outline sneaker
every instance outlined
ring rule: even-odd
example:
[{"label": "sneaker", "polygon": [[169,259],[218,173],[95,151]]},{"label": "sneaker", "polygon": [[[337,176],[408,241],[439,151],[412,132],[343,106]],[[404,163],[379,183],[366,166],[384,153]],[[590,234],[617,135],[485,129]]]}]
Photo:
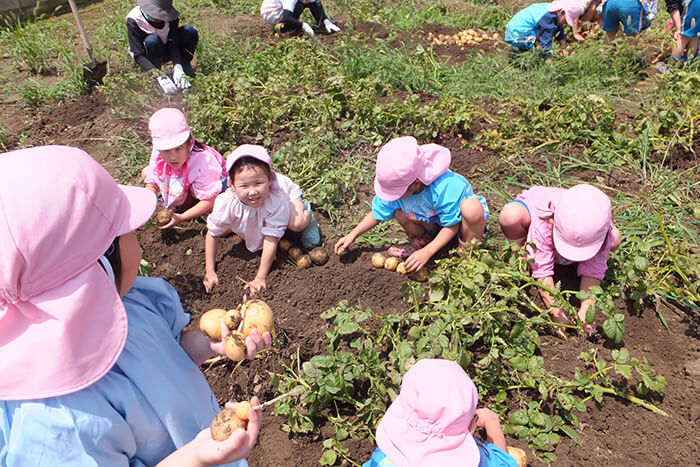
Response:
[{"label": "sneaker", "polygon": [[386,252],[391,256],[396,257],[402,259],[407,259],[410,255],[426,246],[433,239],[428,237],[423,237],[421,238],[411,238],[410,243],[405,245],[391,246]]},{"label": "sneaker", "polygon": [[309,201],[303,201],[305,209],[309,212],[310,216],[310,221],[308,226],[302,231],[301,236],[301,243],[302,247],[308,250],[320,245],[321,237],[320,228],[316,219],[311,211]]}]

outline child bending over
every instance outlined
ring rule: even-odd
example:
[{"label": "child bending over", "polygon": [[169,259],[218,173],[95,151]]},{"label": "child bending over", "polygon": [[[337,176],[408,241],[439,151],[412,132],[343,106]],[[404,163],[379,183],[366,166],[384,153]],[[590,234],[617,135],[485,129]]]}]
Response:
[{"label": "child bending over", "polygon": [[505,41],[521,51],[531,50],[537,46],[543,50],[547,59],[551,55],[552,43],[555,39],[562,44],[566,38],[566,34],[563,28],[564,24],[574,25],[582,11],[582,5],[580,0],[556,0],[551,3],[540,3],[534,4],[518,12],[506,25]]}]

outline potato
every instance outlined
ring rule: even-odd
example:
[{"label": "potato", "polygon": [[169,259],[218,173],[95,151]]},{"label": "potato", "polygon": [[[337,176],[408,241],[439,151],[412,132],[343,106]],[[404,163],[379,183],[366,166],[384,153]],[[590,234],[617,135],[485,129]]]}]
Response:
[{"label": "potato", "polygon": [[306,254],[301,256],[296,259],[296,264],[298,268],[302,269],[306,269],[312,266],[312,261],[308,254],[307,256]]},{"label": "potato", "polygon": [[524,450],[511,446],[507,446],[507,452],[517,461],[518,467],[527,467],[527,456]]},{"label": "potato", "polygon": [[287,239],[284,239],[284,238],[279,241],[278,246],[280,250],[287,252],[291,249],[293,245],[292,242]]},{"label": "potato", "polygon": [[415,280],[420,282],[424,282],[428,280],[429,278],[429,273],[427,269],[426,268],[422,268],[417,271],[416,271],[411,274],[411,278]]},{"label": "potato", "polygon": [[274,324],[274,318],[273,313],[269,306],[262,300],[252,300],[245,303],[242,307],[243,321],[242,332],[245,336],[249,335],[252,329],[256,328],[260,334],[267,332],[272,332]]},{"label": "potato", "polygon": [[400,261],[398,258],[394,257],[390,257],[385,260],[384,267],[387,270],[391,271],[395,271]]},{"label": "potato", "polygon": [[213,420],[210,426],[210,431],[213,438],[217,441],[225,441],[236,429],[240,428],[245,430],[247,427],[247,423],[245,420],[241,420],[236,414],[235,409],[224,408]]},{"label": "potato", "polygon": [[233,309],[227,311],[224,317],[224,322],[230,330],[237,330],[241,321],[241,312],[237,309]]},{"label": "potato", "polygon": [[199,323],[200,331],[212,341],[221,341],[221,330],[220,319],[225,318],[226,310],[220,309],[211,309],[203,314],[200,319]]},{"label": "potato", "polygon": [[246,351],[245,336],[241,333],[237,331],[233,331],[224,341],[224,348],[226,356],[232,360],[237,362],[242,361],[245,357]]},{"label": "potato", "polygon": [[303,255],[303,253],[301,249],[297,247],[293,247],[288,250],[289,255],[292,259],[296,260]]},{"label": "potato", "polygon": [[309,252],[309,256],[314,265],[324,265],[329,259],[328,255],[324,249],[320,247],[318,247]]},{"label": "potato", "polygon": [[372,257],[371,261],[372,261],[373,266],[376,268],[383,268],[385,264],[386,258],[382,253],[375,253]]},{"label": "potato", "polygon": [[408,274],[406,267],[404,262],[400,262],[397,266],[395,271],[401,274],[404,275]]},{"label": "potato", "polygon": [[247,421],[248,419],[248,412],[251,408],[251,406],[250,402],[246,401],[241,401],[243,402],[239,402],[235,409],[235,415],[241,420]]},{"label": "potato", "polygon": [[340,247],[335,251],[338,256],[343,256],[347,253],[347,249],[344,247]]},{"label": "potato", "polygon": [[172,213],[171,211],[167,209],[162,209],[164,210],[159,211],[156,216],[156,221],[159,226],[163,226],[168,224],[172,219]]}]

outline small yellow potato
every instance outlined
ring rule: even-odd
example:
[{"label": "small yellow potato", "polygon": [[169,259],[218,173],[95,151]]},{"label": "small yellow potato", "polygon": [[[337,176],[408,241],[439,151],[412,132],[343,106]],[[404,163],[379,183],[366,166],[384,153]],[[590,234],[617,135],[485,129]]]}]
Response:
[{"label": "small yellow potato", "polygon": [[232,360],[237,362],[242,361],[245,357],[246,351],[245,336],[241,333],[237,331],[233,331],[224,341],[224,348],[226,356]]},{"label": "small yellow potato", "polygon": [[279,248],[283,251],[288,252],[293,246],[292,242],[287,239],[281,239],[278,244]]},{"label": "small yellow potato", "polygon": [[265,332],[272,332],[274,325],[274,316],[272,310],[264,301],[255,299],[247,302],[242,306],[243,324],[241,331],[247,337],[255,327],[261,335]]},{"label": "small yellow potato", "polygon": [[527,456],[524,450],[516,447],[507,446],[507,452],[517,461],[518,467],[527,467]]},{"label": "small yellow potato", "polygon": [[394,257],[390,257],[385,260],[384,267],[387,270],[391,271],[395,271],[400,261],[398,258]]},{"label": "small yellow potato", "polygon": [[309,256],[313,264],[318,266],[323,265],[327,262],[329,258],[328,255],[324,249],[320,247],[318,247],[309,252]]},{"label": "small yellow potato", "polygon": [[301,249],[297,247],[293,247],[288,250],[289,255],[292,259],[296,260],[303,255],[303,253]]},{"label": "small yellow potato", "polygon": [[172,211],[171,211],[167,209],[162,209],[164,210],[159,211],[156,216],[156,221],[159,226],[163,226],[168,224],[172,219]]},{"label": "small yellow potato", "polygon": [[386,258],[382,253],[375,253],[372,257],[371,261],[372,261],[373,266],[376,268],[383,268],[385,264]]},{"label": "small yellow potato", "polygon": [[309,255],[302,255],[296,259],[296,264],[298,268],[302,269],[306,269],[311,267],[312,265],[312,261]]},{"label": "small yellow potato", "polygon": [[247,421],[248,419],[248,412],[251,408],[252,407],[249,401],[243,401],[238,403],[235,409],[235,415],[241,420]]},{"label": "small yellow potato", "polygon": [[227,312],[223,309],[211,309],[203,314],[200,319],[199,323],[200,331],[212,341],[221,341],[221,331],[220,318],[225,318]]},{"label": "small yellow potato", "polygon": [[245,430],[247,427],[247,421],[241,419],[236,415],[236,411],[234,409],[224,408],[213,420],[210,426],[210,431],[213,438],[217,441],[225,441],[236,429],[240,428]]}]

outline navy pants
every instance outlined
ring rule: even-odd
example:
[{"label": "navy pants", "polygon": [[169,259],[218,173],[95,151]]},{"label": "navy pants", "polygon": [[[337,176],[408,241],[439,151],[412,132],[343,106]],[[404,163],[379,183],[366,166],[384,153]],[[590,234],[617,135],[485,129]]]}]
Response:
[{"label": "navy pants", "polygon": [[302,1],[298,1],[295,6],[294,11],[284,10],[280,21],[284,23],[284,27],[280,31],[284,33],[295,31],[301,31],[302,27],[302,23],[299,19],[304,9],[309,8],[316,22],[316,27],[321,27],[324,21],[327,17],[324,9],[320,2],[305,3]]},{"label": "navy pants", "polygon": [[[156,67],[160,68],[162,64],[171,61],[171,52],[170,47],[166,42],[165,44],[154,34],[149,34],[144,41],[144,47],[148,58]],[[183,67],[188,67],[193,57],[198,41],[198,30],[194,27],[189,25],[185,25],[178,28],[179,30],[181,46],[181,55]]]}]

